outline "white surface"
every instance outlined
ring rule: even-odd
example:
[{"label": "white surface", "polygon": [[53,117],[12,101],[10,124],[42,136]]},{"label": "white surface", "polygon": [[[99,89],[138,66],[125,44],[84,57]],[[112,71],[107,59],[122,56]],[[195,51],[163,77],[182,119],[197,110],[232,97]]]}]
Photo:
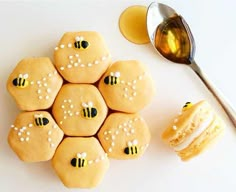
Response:
[{"label": "white surface", "polygon": [[[154,79],[157,93],[153,102],[141,112],[150,126],[152,137],[150,146],[144,156],[138,160],[126,161],[111,160],[110,168],[100,186],[90,191],[120,192],[131,191],[150,191],[171,192],[175,191],[190,192],[208,192],[235,191],[236,150],[236,132],[217,103],[195,75],[188,67],[169,63],[154,52],[150,44],[141,46],[129,43],[120,33],[118,26],[118,18],[122,11],[130,5],[139,4],[148,5],[152,1],[133,1],[129,0],[115,1],[93,1],[82,0],[71,2],[50,2],[22,3],[18,2],[12,3],[0,3],[0,56],[0,84],[1,88],[0,95],[0,117],[1,121],[0,128],[0,192],[22,191],[47,192],[55,191],[59,192],[66,191],[79,191],[66,189],[55,174],[49,162],[30,164],[20,162],[8,145],[7,138],[9,128],[18,113],[17,107],[5,88],[6,80],[18,61],[24,57],[37,56],[48,56],[52,58],[53,49],[64,32],[68,31],[95,30],[103,35],[109,47],[114,60],[138,59],[147,65]],[[196,60],[209,77],[231,102],[236,108],[236,97],[235,84],[236,80],[234,59],[236,42],[235,37],[236,32],[235,11],[236,1],[230,0],[208,0],[176,1],[167,0],[163,1],[173,7],[184,16],[191,28],[197,45]],[[225,135],[219,142],[202,155],[186,163],[181,162],[174,152],[160,140],[161,133],[186,101],[191,101],[195,102],[202,99],[207,99],[227,123]]]}]

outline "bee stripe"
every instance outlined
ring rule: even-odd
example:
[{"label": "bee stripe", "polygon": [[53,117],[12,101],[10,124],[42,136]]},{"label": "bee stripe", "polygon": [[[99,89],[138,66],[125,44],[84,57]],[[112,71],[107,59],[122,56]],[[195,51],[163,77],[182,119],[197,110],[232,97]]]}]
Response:
[{"label": "bee stripe", "polygon": [[84,164],[85,160],[83,158],[82,160],[82,167],[84,167]]},{"label": "bee stripe", "polygon": [[131,154],[134,154],[133,147],[129,147],[131,148]]},{"label": "bee stripe", "polygon": [[21,86],[21,82],[22,78],[19,78],[18,85],[19,86]]},{"label": "bee stripe", "polygon": [[86,116],[86,111],[87,110],[83,109],[83,114],[85,118]]},{"label": "bee stripe", "polygon": [[137,154],[138,153],[137,148],[137,146],[135,146],[135,154]]},{"label": "bee stripe", "polygon": [[88,107],[87,110],[87,116],[90,117],[90,111]]},{"label": "bee stripe", "polygon": [[115,77],[115,80],[114,84],[117,84],[117,77]]},{"label": "bee stripe", "polygon": [[22,86],[26,85],[25,84],[25,79],[23,79]]},{"label": "bee stripe", "polygon": [[114,83],[113,81],[114,77],[112,75],[111,78],[111,85],[115,84]]},{"label": "bee stripe", "polygon": [[81,158],[79,158],[78,161],[78,167],[81,167]]}]

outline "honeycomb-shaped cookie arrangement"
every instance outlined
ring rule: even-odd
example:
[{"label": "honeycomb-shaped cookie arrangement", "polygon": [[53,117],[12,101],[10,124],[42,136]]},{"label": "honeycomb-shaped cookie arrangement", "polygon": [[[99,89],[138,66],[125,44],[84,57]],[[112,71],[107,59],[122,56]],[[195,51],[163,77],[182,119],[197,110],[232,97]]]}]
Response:
[{"label": "honeycomb-shaped cookie arrangement", "polygon": [[64,185],[68,187],[89,188],[97,186],[101,181],[109,166],[109,158],[124,159],[133,159],[142,155],[150,142],[150,133],[147,124],[137,112],[150,102],[154,92],[152,81],[143,64],[137,61],[118,61],[111,65],[110,54],[101,36],[96,32],[70,32],[64,34],[54,52],[54,66],[49,58],[28,58],[21,60],[8,78],[7,87],[19,107],[23,112],[18,115],[9,133],[8,140],[9,144],[20,159],[27,162],[33,162],[46,161],[52,159],[52,166]]}]

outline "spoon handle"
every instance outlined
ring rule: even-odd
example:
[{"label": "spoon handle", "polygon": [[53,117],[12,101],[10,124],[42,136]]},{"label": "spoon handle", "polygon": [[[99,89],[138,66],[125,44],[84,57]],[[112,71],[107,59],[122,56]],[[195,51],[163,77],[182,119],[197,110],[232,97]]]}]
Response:
[{"label": "spoon handle", "polygon": [[236,128],[236,113],[235,111],[226,100],[215,87],[209,80],[206,75],[205,75],[197,64],[196,64],[194,60],[189,66],[193,69],[193,70],[200,78],[209,90],[214,96],[222,107],[233,124]]}]

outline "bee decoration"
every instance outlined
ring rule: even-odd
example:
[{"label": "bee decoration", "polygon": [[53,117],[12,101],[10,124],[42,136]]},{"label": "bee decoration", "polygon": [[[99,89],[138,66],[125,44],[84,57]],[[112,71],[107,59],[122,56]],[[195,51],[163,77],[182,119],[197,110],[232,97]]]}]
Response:
[{"label": "bee decoration", "polygon": [[89,42],[84,40],[83,37],[79,36],[76,36],[75,40],[74,45],[76,49],[81,49],[79,50],[83,49],[87,49],[89,46],[90,45]]},{"label": "bee decoration", "polygon": [[87,156],[86,152],[82,152],[84,153],[77,153],[77,156],[71,160],[71,164],[73,167],[80,168],[85,167],[87,166],[87,162],[86,157]]},{"label": "bee decoration", "polygon": [[137,145],[138,144],[138,140],[134,139],[136,140],[130,141],[128,143],[128,148],[127,146],[124,150],[124,153],[128,155],[134,155],[139,153],[139,149]]},{"label": "bee decoration", "polygon": [[45,116],[44,118],[42,114],[36,114],[34,115],[35,121],[35,125],[41,127],[46,126],[49,122],[49,121]]},{"label": "bee decoration", "polygon": [[120,83],[120,72],[111,72],[110,75],[105,77],[104,82],[105,84],[110,85],[115,85]]},{"label": "bee decoration", "polygon": [[190,102],[186,102],[182,109],[182,111],[185,111],[192,107],[193,104]]},{"label": "bee decoration", "polygon": [[28,86],[29,84],[28,79],[27,81],[28,75],[29,74],[19,74],[19,76],[12,81],[13,85],[19,88],[24,88]]},{"label": "bee decoration", "polygon": [[95,118],[97,115],[97,110],[94,106],[93,108],[93,104],[90,100],[88,103],[82,103],[83,109],[82,108],[82,113],[83,117],[87,118],[88,119]]}]

